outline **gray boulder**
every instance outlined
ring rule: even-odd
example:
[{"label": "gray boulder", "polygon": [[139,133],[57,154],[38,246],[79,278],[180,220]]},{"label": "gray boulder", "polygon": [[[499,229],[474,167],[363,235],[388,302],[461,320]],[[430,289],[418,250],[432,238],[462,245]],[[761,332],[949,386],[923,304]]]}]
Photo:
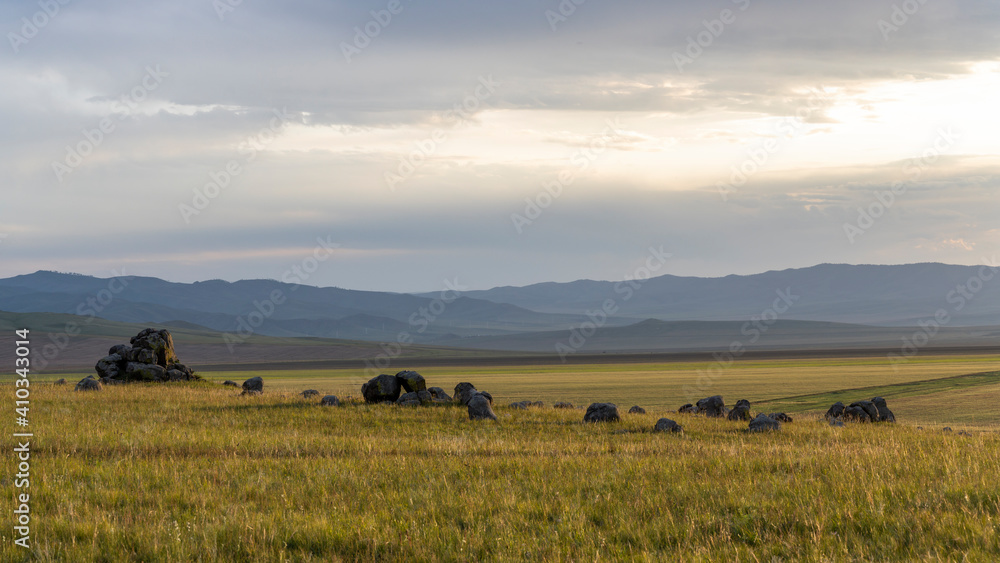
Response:
[{"label": "gray boulder", "polygon": [[769,413],[768,416],[774,420],[784,423],[790,423],[794,420],[790,416],[783,412],[777,413]]},{"label": "gray boulder", "polygon": [[159,330],[151,328],[146,328],[134,337],[129,340],[134,353],[136,349],[143,350],[147,350],[152,353],[151,362],[165,368],[172,363],[179,363],[174,347],[171,334],[166,330]]},{"label": "gray boulder", "polygon": [[66,379],[62,378],[60,378],[53,383],[56,385],[63,385],[67,383]]},{"label": "gray boulder", "polygon": [[878,410],[872,401],[857,401],[849,405],[849,408],[854,407],[860,408],[864,410],[868,416],[869,421],[876,422],[879,420],[879,415]]},{"label": "gray boulder", "polygon": [[310,398],[316,396],[320,395],[319,394],[318,390],[312,389],[307,389],[302,392],[301,395],[304,398]]},{"label": "gray boulder", "polygon": [[775,431],[780,430],[781,424],[780,422],[773,419],[762,413],[759,414],[750,422],[748,430],[751,432],[756,432]]},{"label": "gray boulder", "polygon": [[100,378],[106,377],[113,378],[117,378],[121,376],[127,364],[126,360],[120,354],[111,354],[99,360],[95,366],[95,370]]},{"label": "gray boulder", "polygon": [[679,433],[683,431],[683,428],[673,420],[666,418],[660,418],[654,426],[654,432],[666,432]]},{"label": "gray boulder", "polygon": [[641,407],[637,405],[635,405],[630,408],[628,412],[630,414],[646,414],[646,410]]},{"label": "gray boulder", "polygon": [[875,406],[879,416],[878,419],[881,422],[895,422],[895,417],[891,410],[888,409],[885,399],[881,397],[874,397],[871,401],[874,406]]},{"label": "gray boulder", "polygon": [[463,405],[467,405],[470,399],[478,392],[473,384],[465,382],[457,384],[454,390],[454,400]]},{"label": "gray boulder", "polygon": [[728,414],[727,418],[731,421],[750,421],[751,419],[749,404],[742,404],[738,403]]},{"label": "gray boulder", "polygon": [[259,394],[263,392],[264,383],[261,377],[257,376],[246,380],[242,383],[243,394],[251,394],[255,392]]},{"label": "gray boulder", "polygon": [[528,401],[521,401],[517,402],[513,402],[508,405],[509,408],[520,410],[526,410],[530,404]]},{"label": "gray boulder", "polygon": [[692,404],[688,403],[680,407],[677,412],[680,413],[696,414],[698,412],[698,408]]},{"label": "gray boulder", "polygon": [[336,396],[332,395],[327,395],[322,398],[320,404],[323,406],[339,406],[340,404],[339,400]]},{"label": "gray boulder", "polygon": [[477,393],[470,398],[467,403],[468,412],[470,420],[492,420],[496,421],[497,417],[491,407],[491,400],[482,393]]},{"label": "gray boulder", "polygon": [[828,410],[824,416],[827,419],[833,419],[842,417],[844,415],[845,407],[843,403],[838,401],[831,406]]},{"label": "gray boulder", "polygon": [[74,390],[77,391],[102,391],[102,384],[96,379],[92,376],[88,376],[77,383]]},{"label": "gray boulder", "polygon": [[424,377],[415,371],[404,370],[397,373],[396,377],[399,381],[401,388],[407,392],[418,392],[427,389]]},{"label": "gray boulder", "polygon": [[404,394],[403,394],[397,399],[396,404],[402,406],[420,406],[421,404],[420,398],[416,392],[409,392]]},{"label": "gray boulder", "polygon": [[155,364],[133,362],[129,362],[126,367],[124,379],[128,381],[168,381],[167,370],[162,366]]},{"label": "gray boulder", "polygon": [[847,421],[862,422],[872,422],[871,418],[867,412],[863,408],[856,406],[850,406],[845,409],[843,413],[843,420]]},{"label": "gray boulder", "polygon": [[398,378],[392,375],[382,374],[373,378],[366,383],[362,385],[362,394],[366,402],[371,403],[395,402],[399,398],[401,391],[401,386]]},{"label": "gray boulder", "polygon": [[239,384],[234,381],[230,380],[225,380],[222,385],[226,386],[239,387]]},{"label": "gray boulder", "polygon": [[588,408],[584,417],[584,422],[616,422],[620,420],[618,410],[616,405],[611,403],[593,403]]},{"label": "gray boulder", "polygon": [[722,417],[726,416],[725,405],[723,399],[720,395],[716,395],[699,400],[696,405],[699,413],[704,414],[709,417]]},{"label": "gray boulder", "polygon": [[167,369],[166,372],[166,381],[183,381],[188,379],[187,374],[180,370],[174,369]]}]

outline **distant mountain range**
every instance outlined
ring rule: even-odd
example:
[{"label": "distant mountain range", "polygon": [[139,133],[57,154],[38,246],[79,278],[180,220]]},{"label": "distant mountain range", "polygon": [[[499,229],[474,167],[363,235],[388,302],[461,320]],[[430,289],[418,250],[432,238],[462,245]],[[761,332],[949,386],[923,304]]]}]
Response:
[{"label": "distant mountain range", "polygon": [[747,339],[747,322],[774,326],[769,339],[761,338],[761,345],[815,346],[897,341],[912,329],[868,330],[873,327],[913,327],[944,312],[947,341],[957,343],[966,335],[974,335],[979,343],[998,340],[996,330],[954,331],[958,327],[1000,327],[1000,270],[930,263],[893,266],[825,264],[807,268],[716,278],[661,276],[643,281],[615,282],[586,280],[443,294],[403,294],[314,287],[264,280],[175,283],[149,277],[109,279],[44,271],[0,280],[0,310],[16,313],[66,313],[127,323],[153,323],[213,331],[285,337],[314,337],[391,342],[404,337],[415,343],[501,350],[552,350],[553,344],[569,338],[571,329],[592,323],[598,330],[582,349],[598,351],[675,349],[722,346],[737,338]]}]

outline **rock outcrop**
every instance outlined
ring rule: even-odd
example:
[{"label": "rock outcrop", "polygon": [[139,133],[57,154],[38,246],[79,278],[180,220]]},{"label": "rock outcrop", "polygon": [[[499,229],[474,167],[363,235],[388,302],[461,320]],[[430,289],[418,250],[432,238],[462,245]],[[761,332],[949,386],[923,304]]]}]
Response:
[{"label": "rock outcrop", "polygon": [[171,334],[167,330],[147,328],[130,339],[130,345],[119,344],[110,348],[107,355],[99,360],[94,367],[98,377],[111,383],[130,382],[152,382],[201,380],[191,369],[179,361],[174,346]]}]

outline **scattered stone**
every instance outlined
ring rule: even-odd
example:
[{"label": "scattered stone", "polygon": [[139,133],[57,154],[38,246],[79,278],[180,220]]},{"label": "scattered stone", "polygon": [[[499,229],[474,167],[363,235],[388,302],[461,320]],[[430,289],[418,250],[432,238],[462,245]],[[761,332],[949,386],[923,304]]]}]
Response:
[{"label": "scattered stone", "polygon": [[575,407],[571,404],[573,403],[565,402],[558,402],[553,405],[554,408],[561,409],[571,409]]},{"label": "scattered stone", "polygon": [[528,401],[521,401],[517,402],[513,402],[508,405],[509,408],[520,410],[526,410],[531,403]]},{"label": "scattered stone", "polygon": [[262,394],[264,385],[263,379],[258,376],[246,380],[242,383],[243,394],[251,394],[256,391],[258,394]]},{"label": "scattered stone", "polygon": [[426,390],[431,394],[432,398],[436,400],[441,400],[451,402],[453,398],[445,392],[442,388],[438,387],[431,387]]},{"label": "scattered stone", "polygon": [[843,417],[845,412],[845,407],[843,403],[838,401],[831,406],[828,410],[824,416],[827,419],[833,419]]},{"label": "scattered stone", "polygon": [[239,384],[234,381],[230,380],[227,380],[222,383],[223,386],[226,386],[239,387]]},{"label": "scattered stone", "polygon": [[415,371],[406,370],[398,372],[395,377],[399,380],[399,383],[403,390],[407,392],[418,392],[426,389],[426,383],[424,377]]},{"label": "scattered stone", "polygon": [[240,395],[255,396],[262,396],[263,392],[259,390],[244,390],[242,394]]},{"label": "scattered stone", "polygon": [[67,383],[66,379],[62,378],[60,378],[53,383],[56,385],[63,385]]},{"label": "scattered stone", "polygon": [[492,400],[483,393],[477,393],[468,399],[467,406],[470,420],[492,420],[496,421],[497,417],[491,408]]},{"label": "scattered stone", "polygon": [[588,407],[584,418],[584,422],[618,422],[620,418],[616,405],[611,403],[593,403]]},{"label": "scattered stone", "polygon": [[304,390],[301,394],[302,397],[307,399],[319,395],[318,391],[314,389],[306,389],[308,390]]},{"label": "scattered stone", "polygon": [[677,412],[682,413],[697,414],[698,408],[692,404],[688,403],[679,408]]},{"label": "scattered stone", "polygon": [[666,418],[659,419],[654,427],[654,431],[659,432],[664,432],[679,433],[683,431],[683,428],[673,420]]},{"label": "scattered stone", "polygon": [[535,401],[530,404],[530,406],[541,408],[545,407],[544,406],[544,402],[540,401]]},{"label": "scattered stone", "polygon": [[102,384],[96,379],[92,376],[88,376],[77,383],[75,387],[75,391],[102,391]]},{"label": "scattered stone", "polygon": [[950,427],[945,427],[941,429],[943,430],[941,431],[946,432],[952,432],[952,428]]},{"label": "scattered stone", "polygon": [[922,431],[923,429],[923,427],[921,426],[917,426],[916,429]]},{"label": "scattered stone", "polygon": [[844,427],[845,425],[844,421],[840,419],[831,418],[829,421],[830,426],[837,427]]},{"label": "scattered stone", "polygon": [[470,399],[478,392],[473,384],[465,382],[457,384],[454,390],[454,400],[463,405],[467,405]]},{"label": "scattered stone", "polygon": [[399,379],[392,375],[382,374],[373,378],[363,385],[361,390],[366,402],[371,403],[395,402],[399,398],[401,391],[401,385]]},{"label": "scattered stone", "polygon": [[327,395],[322,398],[320,404],[323,406],[339,406],[340,403],[337,397],[333,395]]},{"label": "scattered stone", "polygon": [[774,420],[784,423],[790,423],[794,420],[790,416],[783,412],[777,413],[769,413],[768,416]]},{"label": "scattered stone", "polygon": [[878,421],[883,422],[895,422],[895,417],[891,410],[888,409],[885,399],[881,397],[874,397],[871,401],[878,413]]},{"label": "scattered stone", "polygon": [[723,399],[720,395],[716,395],[700,400],[696,403],[698,413],[702,413],[709,417],[721,417],[726,416],[725,405]]},{"label": "scattered stone", "polygon": [[760,412],[750,423],[748,430],[751,432],[755,432],[776,431],[780,430],[781,423]]},{"label": "scattered stone", "polygon": [[957,433],[957,435],[964,436],[971,436],[971,433],[963,430]]},{"label": "scattered stone", "polygon": [[646,414],[646,410],[641,407],[637,405],[635,405],[630,408],[628,412],[630,414]]}]

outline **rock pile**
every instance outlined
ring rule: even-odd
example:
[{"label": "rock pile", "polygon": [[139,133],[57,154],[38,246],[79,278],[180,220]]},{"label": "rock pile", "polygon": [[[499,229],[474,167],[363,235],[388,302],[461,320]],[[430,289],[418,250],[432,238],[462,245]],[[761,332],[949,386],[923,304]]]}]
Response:
[{"label": "rock pile", "polygon": [[838,401],[831,406],[823,417],[831,421],[876,422],[895,422],[894,414],[888,408],[885,399],[881,397],[875,397],[869,401],[865,400],[854,402],[845,407],[843,403]]},{"label": "rock pile", "polygon": [[102,383],[176,381],[201,380],[191,369],[180,362],[176,354],[171,334],[166,330],[147,328],[130,339],[130,345],[117,345],[110,348],[107,356],[99,360],[94,367]]}]

